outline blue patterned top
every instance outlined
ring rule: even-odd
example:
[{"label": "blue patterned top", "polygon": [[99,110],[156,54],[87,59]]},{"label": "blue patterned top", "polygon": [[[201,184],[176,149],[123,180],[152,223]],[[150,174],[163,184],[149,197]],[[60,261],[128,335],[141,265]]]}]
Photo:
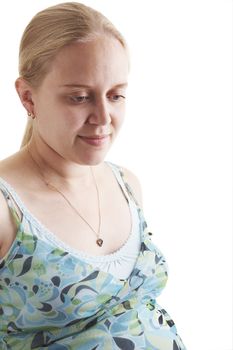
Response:
[{"label": "blue patterned top", "polygon": [[[152,243],[142,211],[136,201],[128,184],[124,181],[124,185],[130,196],[136,203],[140,220],[141,247],[134,267],[129,277],[125,279],[116,278],[110,273],[101,270],[82,260],[74,250],[61,244],[61,242],[46,235],[46,231],[29,212],[9,184],[0,178],[0,189],[5,197],[17,225],[17,232],[16,237],[8,253],[0,262],[0,349],[7,350],[47,349],[52,350],[107,350],[114,349],[131,350],[136,349],[153,350],[186,350],[178,334],[174,323],[166,311],[157,304],[156,298],[161,292],[167,282],[167,267],[164,257],[158,248]],[[120,167],[112,165],[124,180],[123,173]],[[21,215],[17,212],[19,207]]]}]

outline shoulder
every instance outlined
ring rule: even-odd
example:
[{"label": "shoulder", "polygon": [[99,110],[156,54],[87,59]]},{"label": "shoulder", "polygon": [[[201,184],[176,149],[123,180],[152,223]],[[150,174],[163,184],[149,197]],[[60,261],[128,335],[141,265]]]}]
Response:
[{"label": "shoulder", "polygon": [[120,172],[122,178],[125,183],[129,188],[138,204],[142,209],[143,206],[143,202],[141,185],[139,180],[137,176],[130,170],[127,168],[115,163],[111,162],[108,161],[107,163],[113,168],[115,168],[117,172]]},{"label": "shoulder", "polygon": [[6,203],[6,199],[5,199],[1,190],[0,188],[0,258],[1,256],[2,248],[5,240],[6,226],[7,219],[8,215],[8,211]]},{"label": "shoulder", "polygon": [[130,170],[124,167],[120,167],[125,181],[129,186],[138,203],[141,208],[143,207],[142,190],[140,182],[137,176]]},{"label": "shoulder", "polygon": [[16,226],[14,222],[5,198],[0,188],[0,258],[5,255],[5,254],[10,246],[15,234]]}]

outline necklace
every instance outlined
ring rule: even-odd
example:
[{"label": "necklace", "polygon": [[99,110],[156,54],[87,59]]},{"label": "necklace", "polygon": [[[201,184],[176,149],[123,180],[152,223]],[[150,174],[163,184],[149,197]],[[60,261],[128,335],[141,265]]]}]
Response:
[{"label": "necklace", "polygon": [[94,233],[97,236],[96,243],[100,248],[103,244],[103,239],[99,237],[100,235],[101,221],[100,204],[100,200],[99,191],[93,171],[91,166],[89,167],[90,169],[95,186],[97,194],[98,202],[98,214],[99,220],[98,231],[94,230],[94,229],[89,223],[80,213],[77,209],[66,196],[63,192],[46,179],[39,165],[35,159],[33,157],[30,151],[28,146],[27,145],[27,150],[31,159],[38,170],[39,176],[48,188],[59,193],[63,198],[66,202],[73,210],[89,227]]}]

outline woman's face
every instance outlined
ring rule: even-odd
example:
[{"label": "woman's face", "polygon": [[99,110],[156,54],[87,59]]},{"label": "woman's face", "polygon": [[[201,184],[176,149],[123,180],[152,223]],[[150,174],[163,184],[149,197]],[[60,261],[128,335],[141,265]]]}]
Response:
[{"label": "woman's face", "polygon": [[102,36],[85,43],[75,43],[64,48],[60,51],[53,62],[50,70],[39,87],[32,93],[33,111],[36,117],[34,121],[34,137],[46,144],[62,157],[80,164],[97,164],[102,161],[114,140],[123,122],[125,111],[125,101],[128,72],[128,59],[126,51],[116,39]]}]

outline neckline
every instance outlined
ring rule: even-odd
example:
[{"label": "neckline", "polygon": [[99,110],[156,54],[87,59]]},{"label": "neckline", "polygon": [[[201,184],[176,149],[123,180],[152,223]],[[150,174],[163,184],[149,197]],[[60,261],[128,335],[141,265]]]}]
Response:
[{"label": "neckline", "polygon": [[[82,261],[82,258],[93,259],[100,259],[103,261],[107,260],[110,261],[114,261],[122,251],[131,238],[136,228],[133,215],[134,210],[138,212],[137,204],[131,199],[126,190],[123,186],[124,182],[122,178],[116,171],[113,163],[105,161],[112,171],[115,178],[122,191],[125,196],[128,203],[131,219],[131,227],[130,232],[126,240],[120,248],[113,252],[108,254],[101,255],[97,255],[89,254],[83,251],[73,248],[69,244],[65,242],[61,239],[41,222],[27,207],[21,199],[15,190],[7,181],[0,177],[0,180],[9,192],[11,196],[19,208],[22,213],[22,223],[26,218],[31,221],[38,230],[38,235],[47,239],[52,243],[56,244],[60,248],[74,255]],[[140,238],[142,241],[142,233],[140,227]],[[15,239],[12,244],[12,247],[17,238],[17,233]],[[140,221],[140,217],[138,217],[138,226]]]},{"label": "neckline", "polygon": [[[22,228],[21,226],[23,223],[25,217],[30,218],[37,227],[41,234],[41,229],[50,236],[55,238],[53,242],[57,247],[61,249],[65,252],[71,253],[81,264],[86,266],[87,275],[98,272],[100,275],[111,278],[115,283],[126,286],[130,280],[132,276],[134,276],[137,271],[137,267],[139,260],[143,253],[142,244],[144,241],[144,230],[141,224],[141,220],[143,220],[143,216],[140,208],[138,208],[138,204],[134,202],[136,208],[138,212],[139,218],[139,222],[140,238],[141,246],[133,268],[129,276],[125,279],[121,279],[115,276],[109,272],[101,270],[90,263],[84,260],[77,254],[78,250],[74,249],[68,245],[60,239],[43,225],[27,208],[14,189],[10,184],[1,177],[0,176],[0,180],[9,192],[23,214],[22,219],[19,226],[14,240],[11,246],[6,254],[0,261],[7,259],[15,245],[17,241],[18,234]],[[119,182],[118,182],[124,193],[125,192]],[[130,205],[131,200],[128,200],[128,204]],[[131,237],[131,232],[128,239]],[[113,164],[109,166],[112,168]],[[117,174],[114,172],[115,176]],[[46,236],[47,240],[49,238]],[[124,182],[122,178],[123,184]],[[130,197],[126,195],[126,197]]]}]

